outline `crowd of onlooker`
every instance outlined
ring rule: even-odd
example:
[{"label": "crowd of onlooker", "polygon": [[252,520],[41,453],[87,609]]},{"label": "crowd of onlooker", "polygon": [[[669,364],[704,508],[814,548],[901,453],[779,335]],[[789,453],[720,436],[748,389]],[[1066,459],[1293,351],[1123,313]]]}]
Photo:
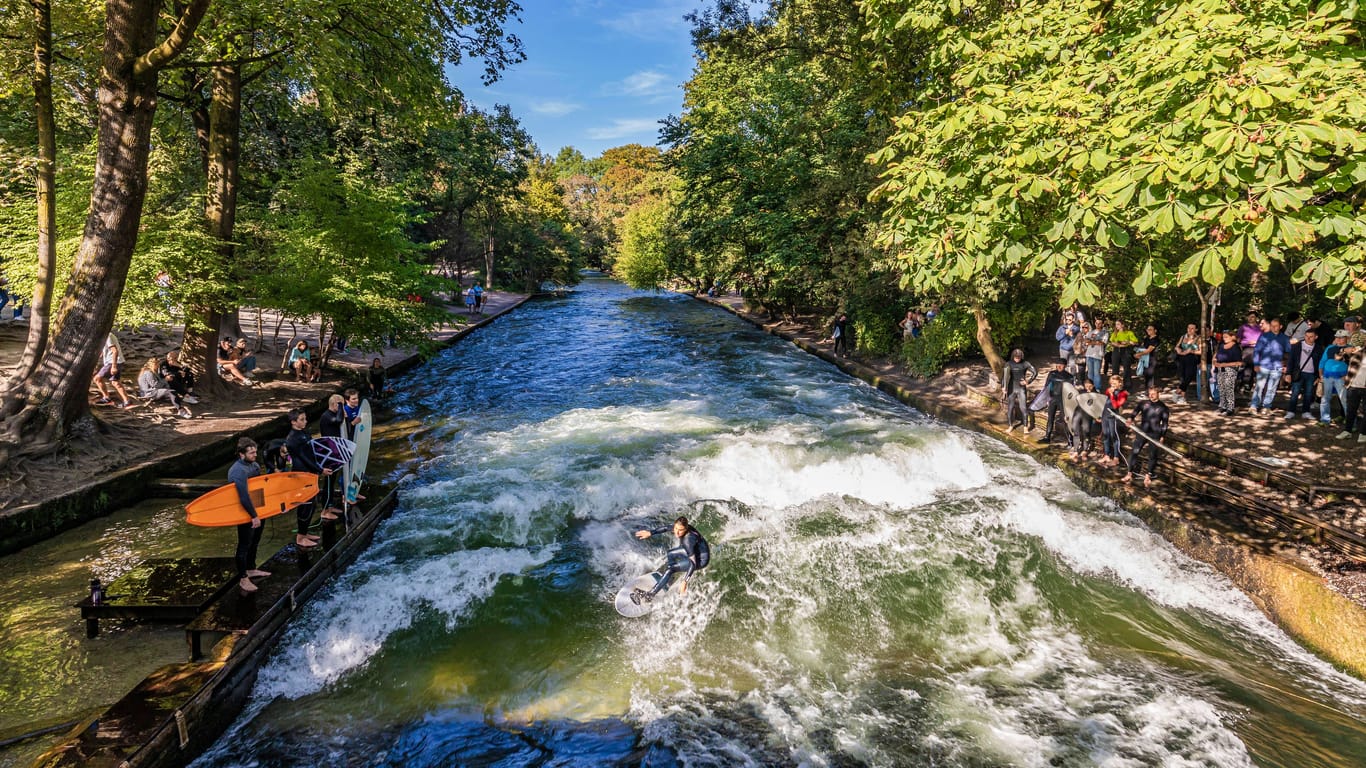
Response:
[{"label": "crowd of onlooker", "polygon": [[1255,416],[1279,415],[1285,419],[1317,419],[1325,425],[1342,424],[1336,438],[1366,443],[1366,367],[1361,366],[1366,339],[1359,316],[1346,316],[1338,326],[1292,313],[1285,318],[1265,318],[1251,311],[1240,326],[1217,330],[1204,339],[1195,324],[1188,324],[1184,333],[1170,343],[1162,338],[1156,325],[1147,325],[1139,335],[1117,319],[1109,327],[1103,318],[1088,318],[1080,311],[1067,312],[1055,333],[1060,358],[1069,372],[1085,376],[1098,391],[1108,391],[1104,386],[1111,374],[1119,376],[1124,390],[1131,390],[1133,379],[1141,379],[1144,391],[1164,382],[1175,403],[1186,404],[1205,369],[1208,396],[1225,418],[1236,415],[1240,401]]}]

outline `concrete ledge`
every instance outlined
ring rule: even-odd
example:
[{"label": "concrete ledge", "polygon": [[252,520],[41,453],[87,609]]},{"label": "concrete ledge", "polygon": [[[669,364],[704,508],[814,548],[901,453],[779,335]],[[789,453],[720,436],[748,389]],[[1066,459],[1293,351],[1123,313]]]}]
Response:
[{"label": "concrete ledge", "polygon": [[1136,495],[1133,490],[1076,466],[1036,444],[1027,443],[1003,433],[979,414],[970,414],[894,383],[854,360],[836,357],[812,344],[768,325],[761,319],[720,302],[694,297],[728,312],[828,362],[922,412],[953,425],[993,437],[1046,465],[1056,467],[1088,493],[1109,498],[1140,518],[1188,556],[1211,565],[1251,597],[1271,619],[1302,644],[1341,669],[1366,680],[1366,608],[1334,590],[1319,577],[1286,556],[1256,550],[1239,541],[1234,530],[1216,520],[1191,517],[1190,510]]}]

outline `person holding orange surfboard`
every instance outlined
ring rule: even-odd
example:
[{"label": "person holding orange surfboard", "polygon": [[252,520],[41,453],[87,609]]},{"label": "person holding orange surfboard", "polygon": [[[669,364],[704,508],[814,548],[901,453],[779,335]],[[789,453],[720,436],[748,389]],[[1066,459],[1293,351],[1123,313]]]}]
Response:
[{"label": "person holding orange surfboard", "polygon": [[249,522],[237,525],[237,545],[235,560],[240,589],[247,594],[255,592],[259,589],[250,579],[269,577],[271,573],[256,568],[257,552],[262,533],[262,522],[248,492],[249,479],[261,474],[260,466],[256,462],[258,446],[250,437],[241,437],[237,445],[237,459],[229,469],[227,475],[228,479],[236,488],[239,501],[250,518]]},{"label": "person holding orange surfboard", "polygon": [[[307,429],[308,415],[304,408],[293,408],[287,414],[291,429],[286,438],[286,444],[295,470],[317,474],[330,479],[334,469],[324,469],[320,466],[312,447],[312,441]],[[306,549],[318,546],[319,540],[317,536],[310,536],[308,532],[315,504],[311,501],[295,507],[297,525],[296,546],[302,549]],[[324,486],[325,481],[320,481],[319,485]]]}]

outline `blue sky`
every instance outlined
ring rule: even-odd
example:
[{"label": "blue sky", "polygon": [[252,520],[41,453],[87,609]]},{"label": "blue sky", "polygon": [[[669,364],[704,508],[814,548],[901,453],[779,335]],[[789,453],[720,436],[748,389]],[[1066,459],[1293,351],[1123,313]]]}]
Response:
[{"label": "blue sky", "polygon": [[528,59],[505,72],[499,81],[487,87],[480,82],[482,63],[471,60],[450,71],[451,80],[478,108],[489,109],[495,104],[508,104],[542,152],[552,155],[570,144],[592,159],[608,148],[634,142],[651,146],[658,141],[659,120],[682,111],[682,84],[690,77],[694,62],[686,14],[706,5],[706,0],[522,0],[522,22],[511,26],[522,41]]}]

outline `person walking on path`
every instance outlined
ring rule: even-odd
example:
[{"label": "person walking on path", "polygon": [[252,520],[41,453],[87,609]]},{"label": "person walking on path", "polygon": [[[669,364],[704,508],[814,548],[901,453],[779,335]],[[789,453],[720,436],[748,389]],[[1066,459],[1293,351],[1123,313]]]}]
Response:
[{"label": "person walking on path", "polygon": [[1289,353],[1289,340],[1281,331],[1281,322],[1277,317],[1263,322],[1263,330],[1254,346],[1253,353],[1253,362],[1255,377],[1251,405],[1253,415],[1261,415],[1270,411],[1283,375],[1285,363]]},{"label": "person walking on path", "polygon": [[836,356],[847,357],[849,351],[847,321],[847,314],[841,313],[835,321],[832,330],[831,338],[834,344],[833,352]]},{"label": "person walking on path", "polygon": [[256,568],[257,553],[263,529],[261,520],[249,494],[248,484],[250,479],[261,474],[261,467],[256,463],[258,446],[250,437],[241,437],[237,445],[237,458],[226,474],[229,481],[235,486],[240,503],[250,518],[249,522],[237,525],[237,546],[234,557],[239,587],[244,593],[254,593],[259,589],[250,579],[270,577],[271,573]]},{"label": "person walking on path", "polygon": [[473,314],[476,300],[476,296],[473,285],[465,291],[464,300],[467,314]]},{"label": "person walking on path", "polygon": [[1006,404],[1007,432],[1013,432],[1016,427],[1013,416],[1017,407],[1020,414],[1020,426],[1025,426],[1028,419],[1028,428],[1033,429],[1033,415],[1028,409],[1028,400],[1027,387],[1037,376],[1037,371],[1024,357],[1023,351],[1017,348],[1011,351],[1011,358],[1005,368],[1002,386],[1002,396]]},{"label": "person walking on path", "polygon": [[130,407],[131,403],[128,395],[120,380],[121,370],[125,361],[118,338],[114,333],[110,332],[107,337],[102,354],[102,365],[94,377],[94,385],[100,395],[97,404],[106,405],[113,403],[105,382],[118,394],[122,401],[116,407],[125,409]]},{"label": "person walking on path", "polygon": [[1144,487],[1150,487],[1159,457],[1159,449],[1157,444],[1162,442],[1168,430],[1169,422],[1169,408],[1160,398],[1160,391],[1156,386],[1148,388],[1148,401],[1139,404],[1135,409],[1130,421],[1134,428],[1150,439],[1136,435],[1132,443],[1128,459],[1128,470],[1121,480],[1125,483],[1132,482],[1135,465],[1144,449],[1148,450],[1147,469],[1144,478]]}]

